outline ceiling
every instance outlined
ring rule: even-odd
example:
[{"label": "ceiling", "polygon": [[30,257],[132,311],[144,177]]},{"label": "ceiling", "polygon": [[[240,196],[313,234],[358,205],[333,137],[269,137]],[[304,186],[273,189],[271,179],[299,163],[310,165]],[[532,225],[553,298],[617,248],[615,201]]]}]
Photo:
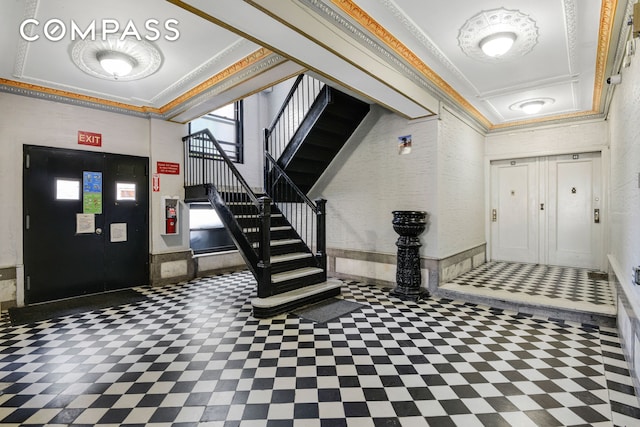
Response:
[{"label": "ceiling", "polygon": [[[613,86],[606,83],[607,77],[618,72],[626,47],[631,1],[615,0],[447,0],[247,0],[243,1],[177,0],[152,0],[93,2],[82,0],[4,0],[0,20],[0,91],[72,103],[134,115],[157,117],[183,123],[305,71],[372,103],[380,104],[412,120],[436,114],[443,105],[464,115],[485,131],[601,117],[605,114]],[[146,77],[135,80],[100,78],[80,69],[74,62],[82,43],[110,31],[129,40],[137,36],[157,54],[159,69]],[[478,40],[497,22],[502,30],[515,28],[517,37],[512,50],[500,58],[490,58],[478,53]],[[533,98],[547,101],[539,114],[527,115],[518,106]]]}]

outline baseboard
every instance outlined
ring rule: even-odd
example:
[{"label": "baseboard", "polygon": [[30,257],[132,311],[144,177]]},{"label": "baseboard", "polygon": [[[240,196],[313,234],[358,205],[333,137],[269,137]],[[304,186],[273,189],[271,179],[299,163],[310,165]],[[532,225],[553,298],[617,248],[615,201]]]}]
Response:
[{"label": "baseboard", "polygon": [[[328,258],[328,271],[331,276],[343,279],[359,281],[387,288],[393,288],[396,284],[396,254],[329,248],[327,252]],[[436,293],[440,284],[452,280],[458,276],[465,273],[482,264],[486,261],[486,243],[482,244],[441,259],[425,257],[420,258],[422,274],[422,287],[426,289],[432,294]]]}]

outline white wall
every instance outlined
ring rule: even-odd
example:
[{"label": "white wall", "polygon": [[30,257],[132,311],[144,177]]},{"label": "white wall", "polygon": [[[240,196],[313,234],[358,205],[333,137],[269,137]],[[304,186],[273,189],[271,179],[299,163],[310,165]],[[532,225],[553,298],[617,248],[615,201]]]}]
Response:
[{"label": "white wall", "polygon": [[251,188],[262,189],[263,185],[263,133],[263,129],[267,126],[270,119],[265,110],[265,94],[259,93],[247,98],[243,101],[244,115],[244,163],[235,165]]},{"label": "white wall", "polygon": [[151,216],[150,221],[151,226],[150,231],[151,240],[150,249],[151,254],[167,253],[190,250],[188,215],[188,210],[184,205],[179,210],[179,234],[174,236],[163,235],[165,227],[165,214],[162,204],[162,197],[177,197],[184,201],[184,180],[182,172],[184,171],[184,160],[183,147],[181,138],[185,136],[187,131],[185,126],[157,119],[147,120],[149,125],[150,175],[157,173],[157,162],[166,162],[179,163],[181,174],[177,175],[165,174],[159,174],[160,184],[160,192],[150,191]]},{"label": "white wall", "polygon": [[[186,135],[186,126],[162,121],[135,117],[61,103],[4,93],[0,93],[0,198],[3,202],[0,217],[0,267],[17,267],[18,279],[11,286],[17,286],[18,302],[20,303],[21,294],[23,255],[22,184],[23,144],[150,157],[150,173],[155,173],[157,160],[182,163],[182,136]],[[152,225],[150,235],[150,249],[152,253],[184,250],[189,248],[188,233],[183,233],[172,242],[167,242],[159,236],[163,217],[159,199],[161,195],[182,195],[183,189],[182,177],[178,175],[161,175],[161,193],[150,193],[150,219]],[[77,144],[77,134],[79,130],[102,134],[102,147],[95,147]]]},{"label": "white wall", "polygon": [[632,285],[632,268],[640,265],[640,119],[640,55],[636,54],[632,59],[631,67],[622,70],[622,83],[616,87],[610,111],[609,120],[611,147],[610,188],[610,260],[619,282],[622,293],[618,301],[618,325],[623,341],[623,347],[633,375],[636,380],[636,390],[640,389],[640,313],[640,287]]},{"label": "white wall", "polygon": [[[150,136],[149,121],[128,116],[10,94],[0,92],[0,198],[4,200],[0,224],[0,266],[14,266],[22,264],[22,180],[23,146],[25,144],[143,156],[149,156]],[[93,132],[102,134],[102,148],[77,144],[77,130]]]},{"label": "white wall", "polygon": [[438,258],[444,258],[485,243],[485,235],[484,164],[483,160],[484,150],[484,136],[451,113],[442,107],[438,135],[438,162],[437,169],[438,203],[437,252]]},{"label": "white wall", "polygon": [[[327,244],[329,248],[393,254],[397,251],[395,244],[398,237],[391,224],[393,210],[422,210],[430,213],[430,228],[421,237],[422,245],[421,252],[422,256],[437,256],[437,242],[435,229],[438,221],[436,175],[438,122],[434,119],[411,122],[380,107],[372,106],[372,110],[360,127],[366,131],[363,136],[356,132],[326,171],[310,196],[327,198]],[[412,150],[410,154],[398,155],[398,136],[412,135]]]},{"label": "white wall", "polygon": [[489,134],[486,139],[485,154],[488,160],[518,158],[537,156],[544,156],[605,150],[609,140],[607,123],[602,120],[596,121],[590,121],[520,130]]}]

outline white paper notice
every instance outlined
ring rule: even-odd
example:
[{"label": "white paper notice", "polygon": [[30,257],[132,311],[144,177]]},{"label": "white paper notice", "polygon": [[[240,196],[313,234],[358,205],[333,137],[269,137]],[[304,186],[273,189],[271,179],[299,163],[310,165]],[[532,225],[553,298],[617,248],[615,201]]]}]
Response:
[{"label": "white paper notice", "polygon": [[95,233],[95,214],[84,214],[78,213],[76,220],[76,234],[84,234]]},{"label": "white paper notice", "polygon": [[110,226],[110,230],[111,242],[127,242],[127,223],[112,223]]}]

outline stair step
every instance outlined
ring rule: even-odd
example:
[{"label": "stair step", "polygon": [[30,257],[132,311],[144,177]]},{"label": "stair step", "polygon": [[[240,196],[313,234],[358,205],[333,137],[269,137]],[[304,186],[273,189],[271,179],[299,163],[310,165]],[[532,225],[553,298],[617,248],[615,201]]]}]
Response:
[{"label": "stair step", "polygon": [[[282,239],[280,240],[271,240],[271,243],[270,241],[272,247],[276,246],[280,246],[293,244],[297,244],[302,243],[302,239]],[[257,243],[253,243],[253,247],[255,248],[259,247],[259,243],[255,242]]]},{"label": "stair step", "polygon": [[312,253],[306,252],[298,252],[294,253],[291,253],[273,256],[271,258],[271,262],[272,264],[276,263],[280,263],[284,262],[313,257]]},{"label": "stair step", "polygon": [[[294,229],[290,226],[273,226],[275,227],[270,227],[270,231],[272,232],[279,231],[286,231]],[[242,230],[246,233],[255,233],[259,232],[259,228],[257,227],[254,227],[250,228],[245,228]]]},{"label": "stair step", "polygon": [[271,242],[271,246],[278,246],[301,243],[303,241],[300,239],[283,239],[279,240],[272,240]]},{"label": "stair step", "polygon": [[[235,215],[235,218],[240,219],[251,219],[256,218],[256,215]],[[283,214],[279,213],[275,213],[277,214],[271,214],[271,217],[274,218],[274,217],[281,218],[283,217]]]},{"label": "stair step", "polygon": [[311,285],[276,295],[265,298],[256,298],[251,301],[253,309],[253,315],[257,318],[267,318],[296,309],[305,305],[321,301],[339,295],[341,290],[342,282],[336,279],[329,279],[325,282]]},{"label": "stair step", "polygon": [[299,278],[304,277],[323,272],[322,268],[310,267],[307,267],[275,274],[273,274],[271,280],[273,284],[279,283],[285,281]]}]

